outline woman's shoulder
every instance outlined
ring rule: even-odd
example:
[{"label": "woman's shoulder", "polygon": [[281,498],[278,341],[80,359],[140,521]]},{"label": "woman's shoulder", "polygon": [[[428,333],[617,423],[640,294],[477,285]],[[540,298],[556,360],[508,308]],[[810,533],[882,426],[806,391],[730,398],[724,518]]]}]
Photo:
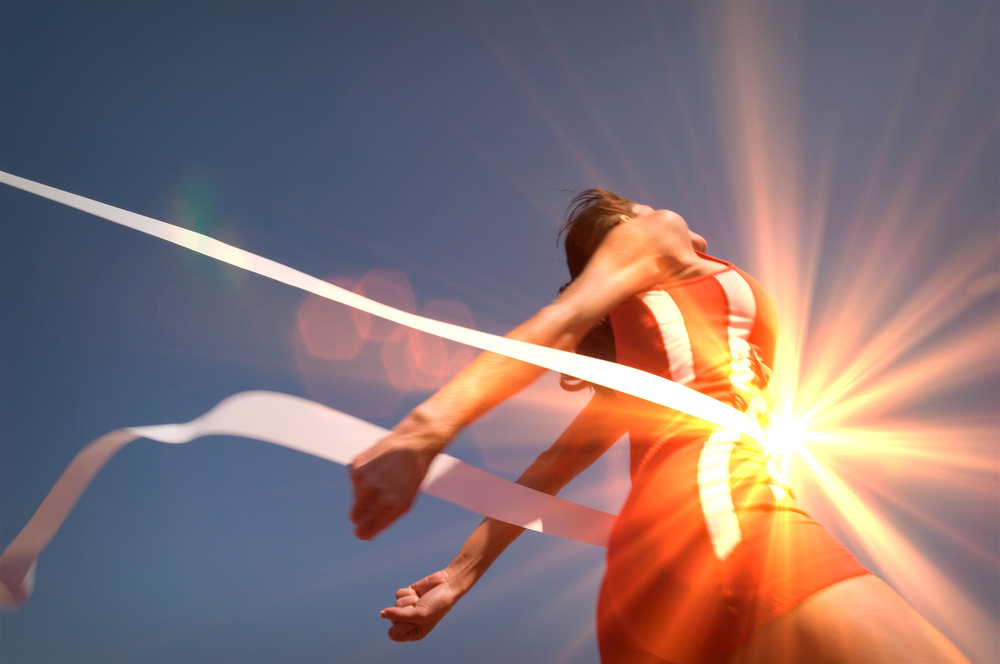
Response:
[{"label": "woman's shoulder", "polygon": [[746,271],[730,262],[701,252],[697,252],[700,257],[721,266],[716,272],[719,273],[729,270],[737,274],[745,280],[757,298],[766,299],[769,303],[771,299],[766,291],[754,277]]}]

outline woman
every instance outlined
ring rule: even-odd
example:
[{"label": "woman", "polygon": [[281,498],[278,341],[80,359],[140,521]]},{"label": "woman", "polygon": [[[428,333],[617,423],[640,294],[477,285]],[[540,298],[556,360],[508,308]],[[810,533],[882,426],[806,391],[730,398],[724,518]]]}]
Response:
[{"label": "woman", "polygon": [[[965,661],[961,654],[887,586],[865,570],[845,548],[800,510],[786,487],[773,473],[757,441],[630,396],[597,387],[593,399],[550,449],[527,470],[518,483],[554,494],[627,431],[630,436],[633,488],[612,533],[598,609],[598,637],[602,661],[628,663]],[[575,198],[565,227],[567,260],[572,280],[561,297],[508,335],[522,340],[597,356],[665,376],[766,421],[769,408],[767,384],[774,355],[776,326],[773,303],[752,278],[731,265],[700,253],[706,245],[677,214],[638,205],[603,190],[588,190]],[[541,369],[486,353],[406,418],[390,436],[356,459],[351,471],[357,499],[352,515],[360,538],[370,538],[408,508],[431,459],[466,424],[537,377]],[[447,568],[397,592],[396,605],[381,612],[393,625],[388,635],[398,641],[422,639],[519,533],[519,528],[487,518]]]}]

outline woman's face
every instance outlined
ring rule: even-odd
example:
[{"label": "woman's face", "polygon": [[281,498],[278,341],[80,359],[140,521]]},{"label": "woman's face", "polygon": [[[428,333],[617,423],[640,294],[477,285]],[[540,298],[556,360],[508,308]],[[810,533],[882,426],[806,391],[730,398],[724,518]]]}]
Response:
[{"label": "woman's face", "polygon": [[[631,212],[633,218],[636,218],[654,214],[655,210],[649,206],[636,203],[633,203]],[[707,251],[707,242],[703,237],[689,229],[690,238],[693,246],[696,251],[703,252]]]}]

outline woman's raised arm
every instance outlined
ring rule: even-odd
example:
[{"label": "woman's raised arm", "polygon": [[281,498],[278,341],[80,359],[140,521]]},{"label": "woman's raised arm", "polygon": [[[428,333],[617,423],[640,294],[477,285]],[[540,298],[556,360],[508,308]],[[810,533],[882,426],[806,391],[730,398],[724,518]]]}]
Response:
[{"label": "woman's raised arm", "polygon": [[[380,616],[393,622],[388,634],[394,641],[409,641],[422,639],[474,585],[503,551],[523,532],[523,528],[488,518],[474,531],[449,566],[397,592],[395,606],[384,609]],[[553,495],[590,465],[625,433],[625,423],[622,413],[613,397],[597,392],[588,404],[549,449],[537,458],[518,480],[519,484]]]}]

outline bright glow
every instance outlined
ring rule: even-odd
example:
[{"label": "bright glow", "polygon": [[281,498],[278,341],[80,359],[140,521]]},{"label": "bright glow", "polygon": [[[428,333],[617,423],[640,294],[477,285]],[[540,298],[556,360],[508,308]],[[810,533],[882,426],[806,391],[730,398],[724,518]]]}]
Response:
[{"label": "bright glow", "polygon": [[[781,330],[774,377],[775,400],[770,440],[774,460],[807,509],[975,661],[992,661],[996,655],[997,616],[986,608],[989,595],[959,576],[955,559],[977,567],[979,579],[996,579],[998,559],[984,532],[996,534],[995,513],[1000,484],[995,415],[961,397],[999,371],[996,315],[975,305],[996,289],[995,267],[1000,249],[994,218],[978,220],[980,232],[961,238],[952,235],[956,193],[997,131],[998,115],[988,118],[968,145],[950,147],[958,153],[945,180],[931,176],[950,113],[963,93],[986,33],[977,27],[953,63],[932,116],[921,133],[904,137],[893,133],[906,105],[907,80],[923,65],[919,38],[909,53],[896,104],[867,177],[868,188],[833,232],[823,229],[832,209],[828,196],[834,185],[830,175],[802,168],[806,156],[796,132],[799,125],[795,64],[794,20],[757,11],[753,2],[724,2],[710,39],[719,49],[715,81],[723,127],[731,128],[726,138],[735,146],[729,163],[730,185],[745,221],[740,225],[753,261],[747,267],[771,293],[778,309]],[[903,143],[911,157],[900,173],[889,170],[887,155]],[[835,163],[837,153],[832,143],[827,154],[809,155],[811,163]],[[827,246],[832,238],[841,242],[840,250]]]},{"label": "bright glow", "polygon": [[792,453],[803,444],[808,435],[805,418],[787,418],[773,417],[766,432],[765,450],[773,458]]}]

